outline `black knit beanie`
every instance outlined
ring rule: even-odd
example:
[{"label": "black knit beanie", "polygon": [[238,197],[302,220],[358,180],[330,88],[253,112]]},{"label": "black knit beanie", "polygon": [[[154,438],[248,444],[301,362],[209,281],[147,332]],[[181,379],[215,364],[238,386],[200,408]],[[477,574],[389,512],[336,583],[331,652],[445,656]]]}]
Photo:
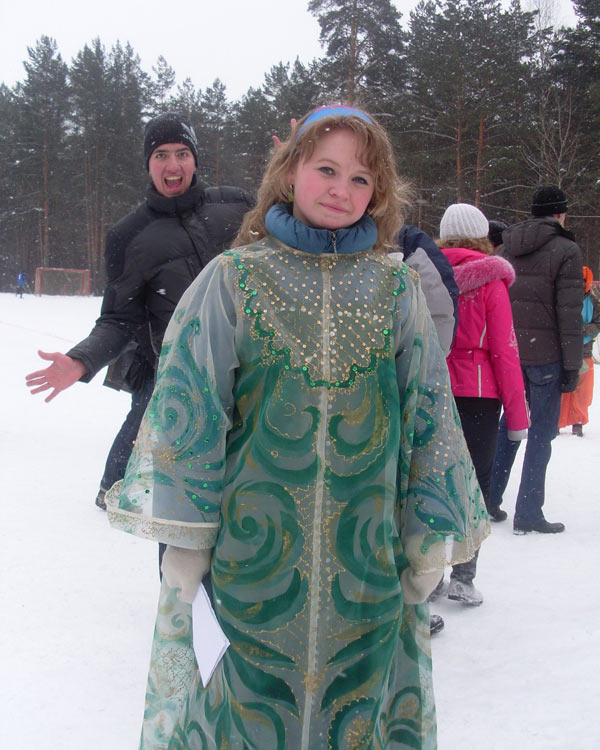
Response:
[{"label": "black knit beanie", "polygon": [[154,150],[165,143],[180,143],[188,147],[193,154],[196,167],[198,166],[198,144],[196,135],[193,128],[186,119],[177,113],[169,112],[160,115],[150,120],[146,126],[144,134],[144,155],[147,170],[150,157]]},{"label": "black knit beanie", "polygon": [[509,227],[505,222],[497,220],[489,220],[489,229],[488,238],[494,247],[497,247],[503,243],[502,236],[502,232]]},{"label": "black knit beanie", "polygon": [[567,199],[564,193],[559,187],[552,185],[540,187],[534,194],[531,209],[532,216],[540,217],[566,213],[568,209]]}]

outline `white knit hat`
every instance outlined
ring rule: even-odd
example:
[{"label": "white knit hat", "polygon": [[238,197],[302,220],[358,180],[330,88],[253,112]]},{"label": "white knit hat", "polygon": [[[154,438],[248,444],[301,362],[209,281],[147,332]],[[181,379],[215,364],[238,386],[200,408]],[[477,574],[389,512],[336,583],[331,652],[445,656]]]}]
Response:
[{"label": "white knit hat", "polygon": [[440,222],[440,240],[451,239],[470,238],[477,239],[487,237],[489,230],[489,226],[488,221],[482,212],[473,205],[465,203],[457,203],[449,206],[446,210]]}]

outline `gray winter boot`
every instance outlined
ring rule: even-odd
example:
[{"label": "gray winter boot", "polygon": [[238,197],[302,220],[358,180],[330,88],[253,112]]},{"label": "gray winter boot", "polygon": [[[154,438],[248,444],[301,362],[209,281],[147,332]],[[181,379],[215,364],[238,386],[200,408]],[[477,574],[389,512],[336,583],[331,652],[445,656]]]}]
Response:
[{"label": "gray winter boot", "polygon": [[106,491],[104,488],[100,487],[95,502],[96,506],[102,510],[106,511],[106,504],[104,499]]},{"label": "gray winter boot", "polygon": [[447,595],[449,599],[462,602],[470,606],[480,606],[483,602],[483,595],[474,587],[473,583],[466,583],[451,577]]}]

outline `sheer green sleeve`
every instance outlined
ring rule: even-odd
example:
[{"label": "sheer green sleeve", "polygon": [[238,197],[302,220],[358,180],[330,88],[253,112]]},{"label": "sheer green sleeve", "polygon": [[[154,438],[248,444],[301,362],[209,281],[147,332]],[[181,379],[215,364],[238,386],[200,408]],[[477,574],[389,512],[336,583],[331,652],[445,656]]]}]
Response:
[{"label": "sheer green sleeve", "polygon": [[469,560],[489,533],[489,525],[483,499],[462,431],[451,388],[446,362],[437,337],[417,278],[413,278],[415,299],[409,319],[398,325],[396,333],[396,365],[400,395],[401,432],[398,480],[398,521],[402,551],[415,573],[429,573],[445,566]]},{"label": "sheer green sleeve", "polygon": [[225,446],[227,433],[231,426],[234,375],[238,362],[236,351],[236,317],[233,288],[227,279],[227,258],[220,256],[207,266],[183,296],[166,331],[154,393],[147,408],[123,482],[116,485],[107,496],[108,514],[111,525],[133,534],[180,547],[199,549],[214,546],[219,526],[219,518],[225,467]]}]

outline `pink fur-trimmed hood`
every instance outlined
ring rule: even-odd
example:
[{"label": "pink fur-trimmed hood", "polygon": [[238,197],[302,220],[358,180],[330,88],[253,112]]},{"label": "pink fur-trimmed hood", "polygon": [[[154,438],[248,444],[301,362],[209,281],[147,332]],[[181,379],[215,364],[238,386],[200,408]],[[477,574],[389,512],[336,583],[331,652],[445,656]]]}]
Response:
[{"label": "pink fur-trimmed hood", "polygon": [[455,279],[461,294],[477,289],[487,283],[498,280],[504,281],[508,287],[515,281],[515,273],[511,264],[505,258],[495,255],[487,255],[479,251],[463,248],[441,248],[453,268]]}]

